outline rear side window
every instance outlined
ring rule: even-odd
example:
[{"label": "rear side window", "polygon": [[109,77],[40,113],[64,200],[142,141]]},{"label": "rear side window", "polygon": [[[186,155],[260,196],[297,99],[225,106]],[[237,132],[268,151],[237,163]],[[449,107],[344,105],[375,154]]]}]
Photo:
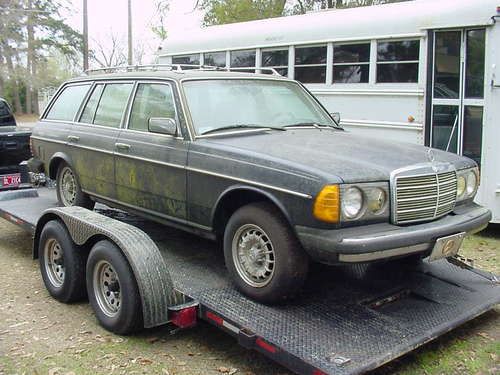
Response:
[{"label": "rear side window", "polygon": [[[116,83],[111,84],[106,84],[101,95],[92,124],[118,128],[120,125],[123,114],[129,97],[133,87],[132,83]],[[92,105],[90,99],[86,107]]]},{"label": "rear side window", "polygon": [[90,87],[89,83],[84,85],[74,85],[65,87],[55,100],[55,101],[44,119],[50,120],[73,121],[74,118],[80,106]]},{"label": "rear side window", "polygon": [[90,97],[86,105],[80,118],[80,122],[92,124],[94,120],[94,116],[105,84],[97,84],[94,88]]},{"label": "rear side window", "polygon": [[170,118],[175,119],[175,106],[171,86],[167,84],[157,84],[141,83],[138,86],[131,112],[129,125],[129,129],[141,131],[148,131],[149,118]]}]

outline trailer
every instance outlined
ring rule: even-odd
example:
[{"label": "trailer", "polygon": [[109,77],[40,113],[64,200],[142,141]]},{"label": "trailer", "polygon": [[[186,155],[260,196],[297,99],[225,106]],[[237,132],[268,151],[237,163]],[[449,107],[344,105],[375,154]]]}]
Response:
[{"label": "trailer", "polygon": [[[335,267],[314,266],[303,292],[295,300],[276,306],[262,305],[243,296],[232,285],[226,272],[222,253],[210,242],[99,204],[94,212],[78,207],[58,208],[54,189],[41,188],[0,192],[0,216],[30,232],[34,238],[33,254],[36,259],[47,242],[47,228],[57,223],[59,234],[68,234],[71,240],[63,251],[66,263],[77,252],[88,256],[89,246],[108,241],[128,263],[131,275],[138,285],[140,302],[137,308],[141,314],[143,327],[152,327],[169,323],[181,328],[191,327],[199,320],[206,321],[236,338],[240,345],[260,352],[298,374],[316,375],[329,374],[357,374],[374,369],[430,341],[489,310],[500,302],[498,279],[495,275],[479,270],[456,258],[432,262],[424,261],[412,267],[391,263]],[[74,280],[77,285],[86,280]]]}]

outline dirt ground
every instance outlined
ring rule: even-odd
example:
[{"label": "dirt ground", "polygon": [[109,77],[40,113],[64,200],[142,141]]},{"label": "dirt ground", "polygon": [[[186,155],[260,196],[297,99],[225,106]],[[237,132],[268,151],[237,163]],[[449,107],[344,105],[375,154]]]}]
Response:
[{"label": "dirt ground", "polygon": [[[0,220],[0,375],[15,374],[163,374],[290,374],[290,372],[257,353],[239,347],[234,339],[202,321],[196,328],[171,334],[171,327],[147,330],[137,336],[121,337],[108,333],[98,325],[88,304],[84,303],[69,305],[58,303],[47,294],[41,279],[37,262],[31,259],[31,236],[10,223]],[[500,374],[500,308],[491,311],[431,343],[377,370],[376,374]],[[465,242],[462,254],[475,260],[481,268],[500,273],[500,227],[494,227],[478,235],[470,237]]]}]

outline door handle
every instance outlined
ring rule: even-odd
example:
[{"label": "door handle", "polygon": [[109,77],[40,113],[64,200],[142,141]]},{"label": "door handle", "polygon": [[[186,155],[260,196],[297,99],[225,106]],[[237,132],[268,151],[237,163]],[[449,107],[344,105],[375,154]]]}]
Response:
[{"label": "door handle", "polygon": [[124,150],[128,150],[132,147],[128,144],[120,143],[115,143],[115,147],[118,149]]},{"label": "door handle", "polygon": [[73,136],[71,135],[66,138],[71,142],[78,142],[80,139],[81,138],[77,136]]}]

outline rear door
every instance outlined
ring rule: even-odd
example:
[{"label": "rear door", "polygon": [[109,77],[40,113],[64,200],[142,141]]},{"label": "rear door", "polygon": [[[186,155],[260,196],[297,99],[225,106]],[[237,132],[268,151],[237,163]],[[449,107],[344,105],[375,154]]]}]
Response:
[{"label": "rear door", "polygon": [[105,82],[97,81],[94,85],[85,105],[81,111],[78,121],[71,128],[68,139],[72,161],[83,191],[92,195],[112,200],[116,198],[114,158],[114,148],[124,116],[125,110],[134,86],[134,82],[126,81],[109,81]]},{"label": "rear door", "polygon": [[175,136],[152,133],[148,131],[148,123],[150,118],[173,118],[178,125],[178,116],[174,98],[175,94],[173,83],[165,81],[139,81],[136,87],[134,97],[130,107],[127,124],[122,131],[115,145],[115,156],[117,195],[119,201],[131,207],[160,216],[169,220],[182,221],[186,220],[186,180],[187,144],[179,133]]}]

